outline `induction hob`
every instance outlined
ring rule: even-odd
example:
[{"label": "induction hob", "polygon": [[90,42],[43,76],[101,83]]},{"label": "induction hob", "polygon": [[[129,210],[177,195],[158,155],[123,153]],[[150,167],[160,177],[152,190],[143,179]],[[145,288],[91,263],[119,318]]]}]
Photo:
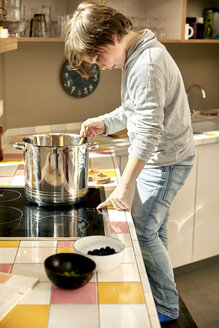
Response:
[{"label": "induction hob", "polygon": [[100,202],[104,201],[104,193],[103,188],[89,188],[87,194],[82,201],[79,202],[72,205],[39,206],[36,204],[28,201],[25,196],[24,188],[19,188],[10,187],[6,188],[0,188],[0,239],[31,239],[48,238],[56,239],[71,238],[76,239],[79,237],[84,237],[90,235],[105,235],[105,223],[108,219],[107,210],[97,211],[96,207]]}]

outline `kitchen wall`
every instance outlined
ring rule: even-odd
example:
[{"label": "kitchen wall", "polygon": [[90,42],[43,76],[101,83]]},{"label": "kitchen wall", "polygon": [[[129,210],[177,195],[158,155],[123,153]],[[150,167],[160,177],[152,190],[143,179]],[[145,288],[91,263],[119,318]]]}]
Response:
[{"label": "kitchen wall", "polygon": [[197,89],[193,89],[190,94],[189,99],[190,107],[196,110],[215,109],[219,109],[219,96],[218,92],[219,78],[219,44],[187,44],[177,43],[173,44],[167,44],[167,48],[176,61],[182,73],[182,74],[186,88],[187,88],[192,84],[199,84],[206,92],[206,99],[202,99],[201,92]]},{"label": "kitchen wall", "polygon": [[106,72],[101,72],[100,81],[96,89],[90,96],[80,99],[75,98],[67,94],[62,86],[61,79],[62,70],[65,60],[63,48],[65,44],[61,42],[57,43],[49,42],[51,43],[19,43],[19,50],[5,54],[5,69],[6,71],[5,88],[7,111],[7,128],[23,127],[37,125],[45,125],[75,122],[80,122],[89,117],[95,116],[107,112],[116,107],[120,104],[120,71]]},{"label": "kitchen wall", "polygon": [[[5,100],[6,120],[7,128],[11,128],[76,122],[80,122],[89,117],[95,116],[107,112],[120,105],[120,94],[121,72],[117,70],[113,71],[102,71],[99,84],[94,93],[87,97],[82,99],[77,99],[70,96],[64,91],[61,82],[61,74],[63,65],[65,61],[63,46],[64,48],[64,42],[37,43],[19,43],[18,50],[4,54],[4,59],[0,55],[0,93],[4,93]],[[218,86],[219,84],[219,67],[218,63],[219,53],[219,44],[174,44],[167,44],[168,49],[176,61],[182,73],[186,87],[194,83],[200,84],[205,90],[208,97],[203,101],[199,90],[194,89],[190,97],[191,107],[197,109],[204,109],[219,108]],[[5,77],[1,74],[5,69]]]}]

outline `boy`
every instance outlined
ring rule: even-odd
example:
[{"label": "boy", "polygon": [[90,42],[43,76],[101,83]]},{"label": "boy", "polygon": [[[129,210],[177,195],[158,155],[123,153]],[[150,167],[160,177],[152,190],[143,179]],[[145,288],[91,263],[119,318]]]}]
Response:
[{"label": "boy", "polygon": [[150,30],[146,29],[137,33],[133,31],[130,20],[114,9],[94,2],[83,2],[78,6],[67,28],[65,48],[66,56],[73,68],[79,72],[82,76],[87,77],[92,74],[92,64],[97,63],[101,69],[122,69],[121,106],[110,113],[94,118],[86,120],[81,126],[81,136],[85,134],[89,137],[94,137],[99,134],[111,134],[123,129],[127,128],[130,141],[129,158],[119,184],[105,202],[96,207],[99,209],[111,203],[118,210],[129,210],[128,197],[136,180],[136,191],[131,210],[146,269],[157,309],[160,322],[177,319],[179,314],[178,297],[171,264],[167,250],[167,223],[170,206],[177,192],[182,186],[191,169],[194,157],[193,134],[191,124],[190,111],[182,78],[178,68],[171,56]]}]

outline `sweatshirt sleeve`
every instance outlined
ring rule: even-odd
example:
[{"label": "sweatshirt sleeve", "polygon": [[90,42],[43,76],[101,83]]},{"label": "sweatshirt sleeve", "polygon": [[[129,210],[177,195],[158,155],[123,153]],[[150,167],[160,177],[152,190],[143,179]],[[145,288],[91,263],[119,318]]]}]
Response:
[{"label": "sweatshirt sleeve", "polygon": [[128,150],[130,154],[139,159],[147,162],[150,158],[158,145],[160,141],[161,135],[164,128],[164,110],[166,93],[165,90],[166,86],[165,75],[158,62],[152,63],[152,62],[147,65],[135,68],[130,75],[128,83],[128,89],[129,95],[132,100],[134,106],[135,120],[136,123],[134,137]]},{"label": "sweatshirt sleeve", "polygon": [[104,120],[104,122],[106,126],[106,130],[105,135],[112,134],[122,130],[126,128],[127,126],[127,118],[124,111],[122,105],[111,112],[103,115],[101,116]]}]

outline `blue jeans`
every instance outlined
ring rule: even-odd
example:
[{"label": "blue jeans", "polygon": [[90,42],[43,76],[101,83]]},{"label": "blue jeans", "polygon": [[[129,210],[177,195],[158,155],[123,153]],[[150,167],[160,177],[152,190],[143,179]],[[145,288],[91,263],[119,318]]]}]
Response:
[{"label": "blue jeans", "polygon": [[172,267],[167,248],[168,244],[168,236],[167,225],[170,207],[177,192],[183,185],[193,165],[194,155],[181,162],[170,166],[151,168],[145,167],[137,179],[135,196],[132,206],[132,215],[145,266],[148,276],[152,292],[157,310],[163,314],[177,319],[179,315],[179,310],[178,293],[176,289]]}]

